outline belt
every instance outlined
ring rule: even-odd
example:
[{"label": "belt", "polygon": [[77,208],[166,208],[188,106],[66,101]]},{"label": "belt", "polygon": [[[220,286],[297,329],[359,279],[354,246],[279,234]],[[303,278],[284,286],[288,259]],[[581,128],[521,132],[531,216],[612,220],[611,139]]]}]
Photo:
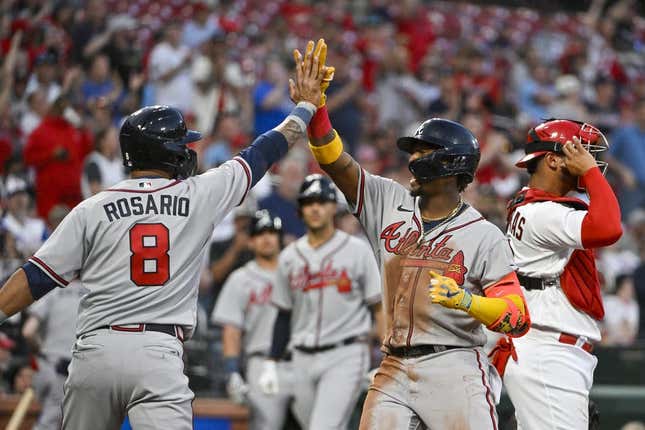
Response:
[{"label": "belt", "polygon": [[559,286],[559,278],[539,278],[533,277],[517,274],[520,284],[527,290],[543,290],[548,287],[555,286]]},{"label": "belt", "polygon": [[416,345],[418,346],[393,347],[389,347],[389,352],[387,354],[402,358],[410,358],[419,357],[431,354],[442,352],[449,350],[460,348],[465,348],[464,346],[444,345]]},{"label": "belt", "polygon": [[98,329],[109,329],[122,332],[143,332],[148,331],[159,332],[167,334],[177,338],[181,341],[184,342],[183,330],[181,326],[169,324],[145,324],[141,323],[137,325],[115,325],[98,327]]},{"label": "belt", "polygon": [[336,343],[320,346],[314,347],[300,346],[294,346],[294,349],[309,354],[317,353],[326,351],[337,348],[343,346],[349,345],[358,341],[364,340],[364,337],[360,336],[353,336],[340,341]]},{"label": "belt", "polygon": [[593,350],[593,344],[587,340],[586,336],[578,336],[563,332],[560,335],[558,340],[562,343],[572,345],[579,347],[590,354]]}]

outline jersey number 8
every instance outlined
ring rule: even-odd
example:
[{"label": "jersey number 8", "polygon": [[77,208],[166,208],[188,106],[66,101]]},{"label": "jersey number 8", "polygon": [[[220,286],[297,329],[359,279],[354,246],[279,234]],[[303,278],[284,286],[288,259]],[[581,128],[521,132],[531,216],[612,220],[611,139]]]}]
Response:
[{"label": "jersey number 8", "polygon": [[130,270],[131,280],[138,286],[162,286],[167,282],[170,276],[169,271],[169,230],[164,224],[158,223],[138,223],[133,226],[129,232],[131,256],[130,259]]}]

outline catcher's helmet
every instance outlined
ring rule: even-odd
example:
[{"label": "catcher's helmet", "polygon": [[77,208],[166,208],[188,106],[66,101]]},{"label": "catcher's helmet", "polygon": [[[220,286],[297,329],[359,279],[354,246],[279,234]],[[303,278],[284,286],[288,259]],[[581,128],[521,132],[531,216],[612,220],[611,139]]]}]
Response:
[{"label": "catcher's helmet", "polygon": [[254,236],[266,231],[271,231],[280,234],[282,233],[282,222],[281,218],[276,216],[272,216],[268,210],[258,210],[254,215],[251,221],[250,226],[250,235]]},{"label": "catcher's helmet", "polygon": [[313,200],[317,201],[332,202],[337,203],[337,198],[336,187],[329,178],[320,174],[311,174],[306,177],[301,185],[298,197],[298,202],[301,206],[304,202]]},{"label": "catcher's helmet", "polygon": [[176,178],[185,178],[193,174],[196,167],[197,157],[194,151],[185,146],[189,143],[201,139],[201,133],[187,129],[183,116],[179,110],[168,106],[149,106],[141,109],[128,116],[121,127],[119,137],[124,165],[133,169],[158,169],[166,171]]},{"label": "catcher's helmet", "polygon": [[472,182],[480,157],[479,143],[473,134],[464,126],[454,121],[438,118],[433,118],[427,120],[420,125],[413,136],[402,137],[397,140],[397,146],[405,152],[412,153],[415,144],[422,144],[436,149],[431,153],[418,158],[409,164],[409,169],[419,182],[428,182],[441,177],[464,175],[467,179],[467,183]]},{"label": "catcher's helmet", "polygon": [[[608,142],[604,135],[593,125],[573,120],[559,119],[550,119],[529,130],[525,150],[526,155],[516,163],[516,167],[526,168],[528,162],[541,156],[549,152],[563,154],[562,146],[569,141],[573,141],[573,137],[578,137],[583,145],[595,158],[599,153],[608,149]],[[602,169],[606,168],[606,163],[598,160],[597,163]]]}]

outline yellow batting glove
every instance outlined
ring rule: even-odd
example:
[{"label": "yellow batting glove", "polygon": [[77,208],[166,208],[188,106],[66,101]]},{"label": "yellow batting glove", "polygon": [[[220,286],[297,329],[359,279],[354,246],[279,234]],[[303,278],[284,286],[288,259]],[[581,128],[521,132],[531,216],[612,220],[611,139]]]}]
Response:
[{"label": "yellow batting glove", "polygon": [[429,271],[431,278],[429,289],[429,296],[433,304],[436,303],[448,308],[459,309],[468,312],[470,309],[472,302],[472,294],[467,290],[458,286],[455,281],[451,278],[443,276],[433,271]]},{"label": "yellow batting glove", "polygon": [[326,102],[326,96],[325,92],[329,86],[334,77],[335,67],[330,67],[325,65],[327,53],[327,46],[323,38],[318,40],[318,41],[314,51],[314,55],[318,55],[319,61],[319,73],[323,73],[323,77],[321,85],[321,90],[322,94],[321,101],[320,105],[318,107],[324,106]]}]

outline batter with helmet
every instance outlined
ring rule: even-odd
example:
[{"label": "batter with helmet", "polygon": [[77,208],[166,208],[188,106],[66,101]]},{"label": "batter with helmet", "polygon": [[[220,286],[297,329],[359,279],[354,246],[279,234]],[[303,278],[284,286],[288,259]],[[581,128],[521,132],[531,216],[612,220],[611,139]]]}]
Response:
[{"label": "batter with helmet", "polygon": [[[258,384],[264,359],[268,357],[271,345],[272,331],[278,310],[270,303],[272,289],[275,284],[278,259],[281,248],[283,226],[281,218],[271,215],[266,209],[256,212],[250,223],[250,246],[255,255],[254,259],[231,274],[222,288],[212,315],[212,321],[222,326],[222,346],[226,369],[228,373],[227,390],[230,399],[238,403],[248,403],[250,410],[250,418],[249,429],[254,430],[281,429],[283,425],[291,398],[290,381],[290,363],[286,361],[281,362],[277,372],[282,388],[280,395],[267,395],[262,392]],[[242,358],[245,363],[241,365]]]},{"label": "batter with helmet", "polygon": [[[322,169],[328,173],[343,193],[362,225],[379,262],[383,281],[383,304],[387,320],[387,330],[383,344],[384,358],[369,389],[361,420],[360,429],[452,429],[457,428],[498,429],[494,395],[498,388],[490,385],[496,374],[482,350],[486,337],[482,327],[514,336],[522,336],[529,329],[529,317],[520,286],[512,265],[512,256],[503,233],[462,199],[460,194],[473,178],[480,156],[479,145],[472,133],[460,124],[446,119],[435,118],[424,121],[413,136],[399,138],[398,148],[409,154],[409,168],[412,174],[409,190],[396,182],[366,172],[343,148],[340,138],[332,128],[325,106],[321,104],[309,127],[310,146]],[[303,57],[295,51],[296,62]]]},{"label": "batter with helmet", "polygon": [[125,165],[131,168],[130,178],[84,201],[72,210],[34,256],[11,276],[0,291],[0,322],[20,311],[56,287],[65,287],[76,278],[89,291],[80,301],[76,340],[64,392],[62,429],[119,429],[126,413],[134,429],[192,429],[192,394],[183,371],[183,340],[191,335],[195,325],[200,266],[215,225],[245,198],[248,191],[287,150],[306,134],[306,126],[320,101],[322,76],[318,67],[318,56],[310,54],[291,85],[293,91],[305,95],[281,124],[261,135],[237,156],[218,167],[195,176],[196,154],[186,145],[201,138],[199,133],[188,130],[180,111],[169,106],[154,106],[141,109],[127,117],[120,131],[120,141]]},{"label": "batter with helmet", "polygon": [[[504,376],[504,383],[515,408],[519,429],[588,429],[589,393],[597,360],[591,353],[594,343],[601,340],[598,324],[604,313],[593,249],[614,244],[621,236],[621,215],[617,200],[602,171],[606,165],[594,157],[608,149],[608,142],[600,131],[592,125],[575,121],[555,119],[543,122],[529,131],[525,155],[516,165],[529,171],[529,184],[509,203],[507,234],[513,253],[518,275],[531,311],[532,327],[527,335],[512,342],[502,338],[494,351],[494,360]],[[588,198],[571,195],[576,191],[586,191]]]},{"label": "batter with helmet", "polygon": [[337,189],[329,178],[315,173],[305,178],[298,197],[299,210],[306,227],[306,235],[291,243],[280,255],[277,276],[272,293],[272,302],[279,310],[273,332],[270,360],[266,360],[260,384],[268,394],[280,394],[283,389],[276,372],[277,362],[284,354],[287,344],[291,344],[292,354],[294,413],[302,428],[310,430],[327,429],[345,429],[360,393],[363,379],[369,368],[368,336],[381,311],[380,279],[373,254],[365,242],[334,228],[334,220],[337,204]]}]

